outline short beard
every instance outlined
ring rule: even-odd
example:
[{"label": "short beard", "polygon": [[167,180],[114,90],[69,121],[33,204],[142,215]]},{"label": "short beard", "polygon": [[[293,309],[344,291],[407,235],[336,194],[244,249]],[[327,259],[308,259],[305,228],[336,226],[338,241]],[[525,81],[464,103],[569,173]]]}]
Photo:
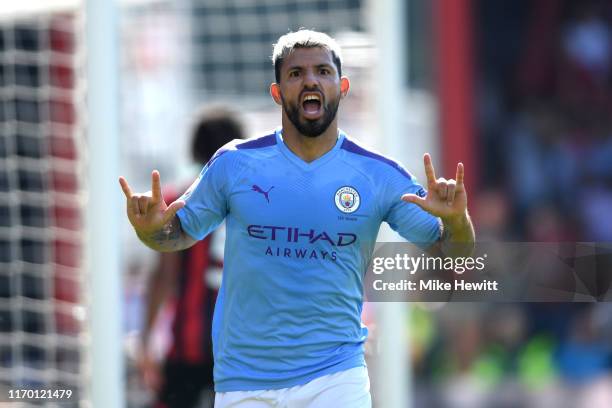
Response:
[{"label": "short beard", "polygon": [[322,106],[324,111],[323,115],[320,119],[314,120],[300,120],[300,116],[299,107],[296,105],[290,105],[281,97],[283,108],[291,122],[300,133],[301,134],[307,137],[314,138],[318,137],[326,131],[335,118],[339,107],[340,98],[330,101],[330,103]]}]

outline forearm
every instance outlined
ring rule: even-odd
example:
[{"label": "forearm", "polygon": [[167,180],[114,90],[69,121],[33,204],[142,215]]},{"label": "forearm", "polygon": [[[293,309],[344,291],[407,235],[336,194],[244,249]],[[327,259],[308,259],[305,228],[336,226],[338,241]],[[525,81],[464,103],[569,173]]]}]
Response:
[{"label": "forearm", "polygon": [[141,332],[141,341],[144,350],[148,349],[151,332],[155,322],[161,303],[161,286],[157,280],[154,277],[149,283],[148,291],[146,299],[146,304],[143,328]]},{"label": "forearm", "polygon": [[178,217],[175,216],[159,230],[145,233],[141,231],[136,230],[137,235],[141,241],[151,249],[162,252],[172,252],[182,250],[188,248],[196,242],[183,231]]},{"label": "forearm", "polygon": [[151,332],[155,324],[160,309],[174,291],[177,277],[178,269],[180,265],[180,253],[163,253],[159,255],[159,260],[152,272],[148,280],[145,298],[145,311],[144,322],[141,334],[142,344],[144,348],[148,347]]},{"label": "forearm", "polygon": [[443,226],[443,232],[441,240],[441,249],[444,255],[453,257],[470,256],[474,250],[475,240],[475,232],[470,218],[467,212],[458,217],[446,219],[442,218]]}]

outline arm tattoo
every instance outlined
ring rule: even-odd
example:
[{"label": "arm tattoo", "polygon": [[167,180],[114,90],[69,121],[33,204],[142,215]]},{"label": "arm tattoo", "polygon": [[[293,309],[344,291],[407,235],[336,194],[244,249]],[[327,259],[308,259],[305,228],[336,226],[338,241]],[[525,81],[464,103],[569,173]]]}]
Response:
[{"label": "arm tattoo", "polygon": [[150,238],[160,244],[162,244],[169,241],[173,241],[178,239],[181,237],[182,233],[180,222],[178,217],[174,216],[160,231],[155,232]]},{"label": "arm tattoo", "polygon": [[169,222],[165,224],[163,228],[158,231],[154,232],[149,235],[138,234],[139,239],[152,249],[165,252],[168,251],[180,250],[183,246],[183,233],[179,218],[175,215]]}]

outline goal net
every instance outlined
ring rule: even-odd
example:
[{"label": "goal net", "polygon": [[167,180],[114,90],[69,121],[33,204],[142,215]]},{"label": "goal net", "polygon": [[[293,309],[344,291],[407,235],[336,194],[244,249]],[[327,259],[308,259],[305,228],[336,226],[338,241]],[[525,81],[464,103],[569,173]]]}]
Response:
[{"label": "goal net", "polygon": [[[76,1],[4,2],[0,10],[0,373],[0,406],[8,400],[8,389],[69,389],[80,396],[60,406],[80,406],[79,399],[85,398],[84,383],[84,323],[85,311],[82,301],[84,275],[82,255],[83,244],[82,201],[82,121],[78,106],[79,90],[78,17]],[[24,402],[21,406],[41,406]],[[44,406],[59,406],[47,401]]]}]

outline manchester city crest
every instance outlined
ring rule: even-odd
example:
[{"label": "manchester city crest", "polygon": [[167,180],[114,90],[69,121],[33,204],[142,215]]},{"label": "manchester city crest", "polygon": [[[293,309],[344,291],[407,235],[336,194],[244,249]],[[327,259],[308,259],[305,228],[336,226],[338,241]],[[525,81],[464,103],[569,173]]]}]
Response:
[{"label": "manchester city crest", "polygon": [[356,211],[359,207],[360,203],[360,196],[358,192],[353,188],[348,186],[344,186],[337,190],[335,194],[335,203],[337,208],[344,213],[352,213]]}]

